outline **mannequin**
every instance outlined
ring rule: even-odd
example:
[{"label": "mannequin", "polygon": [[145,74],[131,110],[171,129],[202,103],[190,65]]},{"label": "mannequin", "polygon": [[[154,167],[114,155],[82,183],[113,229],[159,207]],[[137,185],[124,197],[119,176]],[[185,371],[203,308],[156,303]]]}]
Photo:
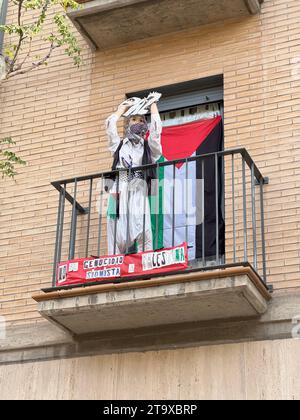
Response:
[{"label": "mannequin", "polygon": [[[121,171],[114,181],[110,191],[109,209],[107,221],[108,251],[109,255],[118,254],[125,254],[132,246],[137,246],[136,252],[148,251],[153,249],[152,241],[151,218],[148,196],[149,191],[147,182],[154,178],[153,171],[149,170],[145,173],[134,168],[144,165],[156,163],[162,155],[161,140],[162,125],[158,110],[157,103],[161,95],[155,92],[142,102],[143,107],[137,106],[138,98],[129,99],[121,104],[115,113],[106,120],[106,128],[109,145],[109,149],[113,156],[112,170],[127,169],[127,171]],[[127,122],[124,140],[118,135],[117,122],[125,113]],[[148,112],[147,108],[147,99],[151,110],[151,123],[149,128],[144,114]],[[114,243],[116,233],[116,245]],[[138,109],[139,113],[135,114]]]}]

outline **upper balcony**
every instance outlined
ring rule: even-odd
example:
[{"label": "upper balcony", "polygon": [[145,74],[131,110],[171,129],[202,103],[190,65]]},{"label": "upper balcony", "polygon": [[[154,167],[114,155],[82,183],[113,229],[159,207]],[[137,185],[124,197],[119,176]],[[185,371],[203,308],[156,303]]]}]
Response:
[{"label": "upper balcony", "polygon": [[119,46],[133,41],[175,32],[231,18],[245,17],[259,13],[264,0],[92,0],[77,0],[83,6],[77,11],[71,11],[68,15],[79,31],[87,40],[92,48],[97,48],[103,50]]},{"label": "upper balcony", "polygon": [[[56,242],[52,286],[33,298],[39,303],[39,312],[45,317],[76,336],[122,330],[138,329],[144,327],[216,320],[248,319],[259,317],[266,312],[271,295],[267,280],[264,211],[264,186],[267,181],[245,149],[235,149],[176,160],[160,162],[156,164],[58,181],[53,183],[59,194]],[[118,266],[119,262],[108,261],[108,241],[110,241],[110,255],[118,255],[117,242],[121,234],[125,239],[123,257],[136,259],[128,263],[123,273],[109,277],[106,268],[110,265]],[[148,188],[147,178],[150,169],[156,173],[149,198],[150,208],[145,194],[138,210],[126,205],[136,193],[136,182]],[[166,248],[182,247],[183,240],[188,246],[185,256],[180,253],[179,260],[168,263]],[[130,244],[130,229],[140,222],[141,235],[139,239],[140,255]],[[120,184],[133,185],[133,190],[121,190],[121,196],[126,194],[125,215],[121,213]],[[145,253],[147,238],[146,223],[152,226],[151,250],[149,254]],[[137,270],[138,259],[146,254],[146,263],[142,262]],[[147,218],[151,212],[151,223]],[[195,175],[199,181],[195,185]]]}]

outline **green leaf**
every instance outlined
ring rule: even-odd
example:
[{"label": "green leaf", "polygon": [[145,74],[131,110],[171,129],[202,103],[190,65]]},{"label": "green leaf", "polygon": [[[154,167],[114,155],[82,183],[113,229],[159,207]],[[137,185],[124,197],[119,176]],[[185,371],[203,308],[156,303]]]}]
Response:
[{"label": "green leaf", "polygon": [[[15,170],[16,165],[26,165],[26,162],[9,149],[4,150],[0,149],[0,173],[2,176],[2,178],[8,177],[9,178],[13,178],[17,175],[16,168]],[[16,144],[12,139],[11,137],[5,137],[7,138],[0,139],[0,145],[7,145],[11,146]]]},{"label": "green leaf", "polygon": [[[63,48],[65,54],[73,60],[74,65],[78,67],[82,64],[81,55],[81,50],[74,32],[74,27],[69,25],[69,20],[65,13],[70,9],[77,10],[83,7],[73,0],[25,0],[20,3],[20,0],[11,1],[12,14],[14,20],[11,24],[0,25],[0,30],[6,34],[5,41],[4,56],[8,65],[8,69],[7,78],[16,76],[24,67],[26,71],[31,71],[44,64],[50,62],[51,57],[46,60],[47,52],[54,48]],[[38,59],[35,52],[31,56],[31,44],[35,39],[39,39],[41,51],[46,51],[45,55],[40,53]],[[54,29],[50,35],[48,33],[49,19],[53,19]],[[21,3],[21,22],[17,21],[18,12],[18,8]],[[26,56],[27,53],[27,58],[24,62],[20,56]],[[47,20],[47,28],[43,27]],[[33,66],[27,66],[31,62]]]}]

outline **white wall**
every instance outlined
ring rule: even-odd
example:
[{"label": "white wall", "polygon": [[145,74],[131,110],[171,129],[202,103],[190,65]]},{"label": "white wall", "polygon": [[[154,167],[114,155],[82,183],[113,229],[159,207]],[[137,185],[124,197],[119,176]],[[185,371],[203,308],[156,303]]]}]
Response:
[{"label": "white wall", "polygon": [[0,366],[0,399],[7,399],[300,399],[300,339],[227,345],[142,353],[136,353],[102,356],[15,365]]}]

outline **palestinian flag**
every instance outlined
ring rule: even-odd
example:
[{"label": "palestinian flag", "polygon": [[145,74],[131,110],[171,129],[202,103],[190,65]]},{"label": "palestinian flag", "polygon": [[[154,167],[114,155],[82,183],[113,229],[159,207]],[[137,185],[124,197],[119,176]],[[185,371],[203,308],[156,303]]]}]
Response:
[{"label": "palestinian flag", "polygon": [[[219,237],[219,256],[224,254],[225,227],[222,212],[223,176],[222,159],[218,159],[218,197],[216,201],[215,157],[203,159],[187,163],[182,163],[175,166],[171,165],[159,167],[159,201],[156,194],[151,197],[151,206],[154,249],[167,248],[173,246],[173,226],[175,227],[174,236],[175,246],[187,240],[189,249],[189,261],[203,257],[202,249],[204,244],[206,258],[216,256],[216,233],[218,225]],[[163,155],[159,162],[163,162],[186,158],[194,156],[217,152],[222,150],[223,138],[222,118],[219,116],[215,118],[202,120],[186,124],[163,128],[162,143]],[[218,219],[216,219],[216,202],[218,207]],[[175,175],[175,193],[173,187],[173,179]],[[173,216],[173,206],[176,210]]]}]

